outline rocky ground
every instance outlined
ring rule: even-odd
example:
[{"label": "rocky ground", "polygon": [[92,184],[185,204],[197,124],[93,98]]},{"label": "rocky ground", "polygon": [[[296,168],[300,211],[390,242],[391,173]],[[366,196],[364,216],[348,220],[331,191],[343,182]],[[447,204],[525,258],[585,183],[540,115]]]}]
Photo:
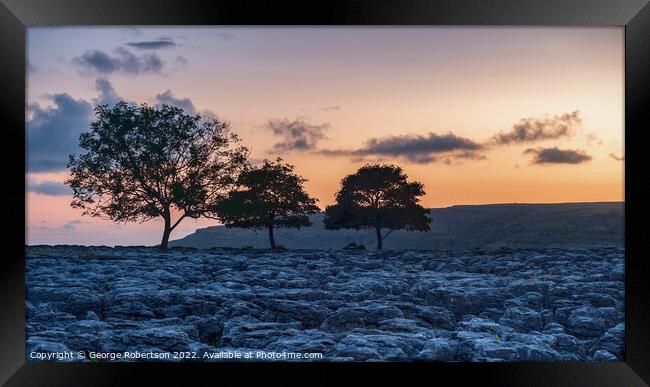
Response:
[{"label": "rocky ground", "polygon": [[614,361],[624,359],[624,255],[622,249],[565,250],[506,250],[495,252],[474,251],[465,253],[333,251],[195,250],[175,249],[165,254],[149,248],[37,247],[27,249],[27,352],[94,351],[113,352],[132,351],[185,351],[199,355],[228,351],[323,353],[322,361],[369,360],[399,361],[410,360],[457,361]]}]

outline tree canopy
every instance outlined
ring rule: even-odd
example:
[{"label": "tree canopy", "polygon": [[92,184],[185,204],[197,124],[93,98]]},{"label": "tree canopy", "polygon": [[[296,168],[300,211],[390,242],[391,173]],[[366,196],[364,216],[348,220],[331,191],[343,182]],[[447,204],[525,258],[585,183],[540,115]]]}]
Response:
[{"label": "tree canopy", "polygon": [[[363,166],[355,173],[347,176],[342,180],[340,189],[336,195],[336,204],[326,207],[324,222],[326,229],[340,229],[345,228],[360,229],[364,228],[375,229],[377,238],[377,248],[382,250],[382,242],[392,230],[404,229],[411,231],[428,231],[430,219],[426,216],[430,211],[419,204],[419,197],[425,195],[423,183],[415,182],[407,182],[407,176],[400,167],[393,165],[386,165],[373,164]],[[381,229],[388,229],[388,233],[382,236]]]},{"label": "tree canopy", "polygon": [[315,204],[317,200],[309,196],[303,188],[303,184],[306,180],[294,173],[294,167],[283,162],[279,157],[274,163],[265,159],[261,166],[244,171],[239,175],[237,182],[239,188],[229,193],[228,197],[219,204],[217,211],[220,220],[228,227],[235,227],[259,229],[268,228],[271,248],[276,248],[274,233],[274,229],[278,227],[289,227],[298,228],[311,225],[307,215],[318,212],[319,208]]},{"label": "tree canopy", "polygon": [[185,113],[182,109],[168,105],[154,106],[143,104],[138,106],[124,102],[120,102],[112,107],[101,105],[95,107],[95,119],[90,125],[90,131],[80,135],[79,145],[86,152],[80,155],[70,155],[69,161],[70,177],[66,182],[73,190],[72,207],[83,209],[82,214],[120,222],[142,222],[161,217],[164,221],[163,235],[160,247],[166,250],[171,231],[185,218],[214,217],[213,209],[233,186],[239,173],[247,166],[248,150],[239,144],[239,139],[231,132],[229,123],[216,119]]}]

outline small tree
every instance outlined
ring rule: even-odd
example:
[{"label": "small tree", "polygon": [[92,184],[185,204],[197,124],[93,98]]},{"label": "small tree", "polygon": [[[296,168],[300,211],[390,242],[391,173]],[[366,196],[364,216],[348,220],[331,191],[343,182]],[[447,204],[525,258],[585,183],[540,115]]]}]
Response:
[{"label": "small tree", "polygon": [[[430,211],[418,204],[418,197],[424,195],[423,185],[418,182],[408,182],[407,177],[400,167],[392,165],[367,165],[362,167],[355,173],[347,176],[342,180],[341,188],[336,195],[336,204],[326,207],[324,222],[326,229],[338,229],[349,228],[356,229],[369,228],[375,230],[377,239],[377,250],[382,249],[382,242],[393,230],[402,229],[424,231],[428,231],[430,219],[426,216]],[[385,236],[381,234],[384,228],[389,229]]]},{"label": "small tree", "polygon": [[220,220],[228,227],[236,227],[258,229],[266,228],[268,231],[271,249],[276,249],[274,229],[280,227],[289,227],[298,228],[311,225],[307,214],[315,214],[320,210],[315,204],[317,200],[310,197],[303,188],[303,184],[306,180],[293,172],[294,167],[284,163],[279,157],[274,163],[264,159],[263,166],[242,172],[238,179],[239,189],[231,192],[226,199],[219,204],[217,211]]},{"label": "small tree", "polygon": [[136,106],[121,102],[110,108],[104,105],[95,107],[96,120],[90,124],[90,131],[80,136],[79,145],[86,153],[77,156],[71,154],[68,165],[71,176],[66,182],[73,190],[72,207],[83,209],[83,214],[119,222],[146,221],[160,216],[164,221],[164,228],[160,248],[167,249],[170,234],[184,218],[212,217],[211,209],[232,187],[239,172],[246,167],[248,150],[238,144],[238,137],[231,133],[227,122],[187,114],[181,109],[166,105],[152,107],[145,104]]}]

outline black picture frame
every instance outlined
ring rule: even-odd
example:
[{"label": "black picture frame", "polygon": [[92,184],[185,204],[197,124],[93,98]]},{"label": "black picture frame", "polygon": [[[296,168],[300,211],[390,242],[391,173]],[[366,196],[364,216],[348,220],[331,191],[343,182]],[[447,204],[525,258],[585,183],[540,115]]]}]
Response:
[{"label": "black picture frame", "polygon": [[[0,0],[0,122],[3,129],[5,147],[1,153],[4,180],[0,186],[4,229],[2,233],[3,256],[0,284],[0,382],[9,386],[42,385],[114,385],[135,383],[143,375],[151,385],[156,381],[188,383],[189,377],[202,376],[207,384],[222,384],[224,376],[234,379],[243,385],[253,377],[265,383],[274,381],[312,385],[352,381],[349,371],[365,386],[372,380],[412,383],[449,381],[461,385],[468,381],[479,381],[482,385],[519,386],[547,385],[626,386],[650,384],[650,292],[647,280],[650,276],[650,261],[646,256],[650,243],[644,225],[649,217],[650,185],[647,180],[645,153],[650,105],[650,7],[647,0],[546,0],[378,1],[335,0],[295,3],[291,2],[131,0]],[[143,363],[133,364],[25,363],[25,311],[25,226],[25,35],[26,27],[66,25],[476,25],[625,26],[625,199],[626,255],[625,320],[626,326],[625,361],[616,363],[393,363],[241,364],[225,363],[195,364]]]}]

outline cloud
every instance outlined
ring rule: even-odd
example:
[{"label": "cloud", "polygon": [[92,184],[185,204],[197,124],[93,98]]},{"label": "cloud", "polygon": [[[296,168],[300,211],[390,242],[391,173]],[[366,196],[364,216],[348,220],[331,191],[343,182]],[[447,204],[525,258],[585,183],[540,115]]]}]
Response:
[{"label": "cloud", "polygon": [[337,111],[341,110],[341,106],[337,105],[332,105],[330,106],[326,106],[319,109],[326,112],[330,112]]},{"label": "cloud", "polygon": [[[131,104],[136,102],[126,100],[117,93],[110,82],[104,78],[100,78],[95,81],[95,88],[99,95],[90,102],[84,99],[75,99],[66,93],[55,94],[48,97],[52,102],[52,106],[42,107],[37,103],[28,104],[29,119],[27,123],[27,167],[30,172],[49,172],[62,171],[66,169],[69,155],[80,151],[78,144],[80,134],[89,130],[93,115],[93,104],[105,104],[111,106],[120,101],[124,100]],[[177,98],[170,89],[155,96],[155,104],[166,104],[179,107],[191,114],[199,113],[205,117],[216,118],[216,114],[208,110],[198,112],[190,98]]]},{"label": "cloud", "polygon": [[224,32],[216,32],[215,35],[216,36],[221,38],[225,40],[230,40],[235,38],[236,36],[235,34]]},{"label": "cloud", "polygon": [[142,30],[140,28],[134,27],[124,27],[123,29],[122,27],[122,32],[128,35],[137,36],[139,36],[143,34]]},{"label": "cloud", "polygon": [[116,93],[111,83],[106,78],[100,78],[95,81],[95,88],[100,95],[90,101],[83,99],[76,99],[66,93],[53,94],[47,97],[54,103],[45,108],[36,103],[31,103],[28,107],[30,118],[27,123],[27,158],[28,170],[32,172],[49,172],[65,170],[69,154],[79,152],[78,143],[80,134],[89,130],[90,123],[93,117],[93,104],[113,105],[124,99]]},{"label": "cloud", "polygon": [[64,184],[59,182],[51,181],[46,180],[38,183],[28,183],[28,191],[31,192],[51,196],[61,196],[72,195],[72,192],[70,188]]},{"label": "cloud", "polygon": [[461,160],[472,160],[477,161],[482,160],[486,160],[487,158],[486,156],[476,151],[461,151],[453,153],[449,156],[444,157],[443,160],[447,165],[452,164],[456,161]]},{"label": "cloud", "polygon": [[39,71],[39,69],[36,65],[32,65],[34,64],[28,62],[27,65],[27,71],[29,74],[33,74]]},{"label": "cloud", "polygon": [[588,143],[587,144],[591,145],[595,142],[598,145],[604,145],[604,142],[600,139],[599,138],[597,134],[593,133],[585,133],[583,136],[584,140]]},{"label": "cloud", "polygon": [[208,109],[200,110],[196,108],[196,107],[190,98],[186,98],[176,97],[174,93],[168,88],[165,92],[157,94],[154,98],[154,103],[160,105],[164,104],[177,107],[183,110],[187,113],[192,114],[198,114],[205,118],[217,119],[217,114]]},{"label": "cloud", "polygon": [[523,154],[533,154],[532,164],[578,164],[590,161],[593,158],[582,150],[563,149],[559,149],[556,147],[548,148],[527,149]]},{"label": "cloud", "polygon": [[[192,114],[197,114],[198,110],[195,106],[190,98],[182,98],[175,95],[171,89],[168,89],[163,92],[155,95],[154,99],[154,103],[158,105],[162,105],[164,104],[177,107],[182,109],[186,112]],[[99,96],[94,100],[96,104],[104,104],[113,105],[120,101],[126,100],[126,99],[118,95],[115,91],[110,81],[104,78],[100,78],[96,80],[95,89],[99,92]],[[214,117],[214,113],[207,110],[200,113],[207,116]],[[130,103],[136,103],[131,101]]]},{"label": "cloud", "polygon": [[169,88],[166,91],[155,96],[155,102],[158,104],[164,104],[174,106],[182,109],[188,113],[195,114],[197,111],[191,99],[187,98],[179,98],[175,96],[173,92]]},{"label": "cloud", "polygon": [[269,120],[265,126],[277,136],[281,136],[284,140],[273,145],[275,150],[284,151],[289,151],[294,150],[303,151],[315,149],[319,141],[326,138],[325,133],[330,127],[329,123],[319,124],[312,124],[302,119],[298,119],[291,121],[287,119],[278,119],[274,120]]},{"label": "cloud", "polygon": [[172,69],[176,71],[187,69],[189,65],[189,60],[183,56],[178,55],[175,59],[175,65]]},{"label": "cloud", "polygon": [[394,156],[425,155],[448,152],[458,150],[472,151],[481,149],[481,145],[469,139],[458,136],[450,132],[450,133],[442,135],[431,133],[425,136],[419,135],[412,135],[392,136],[382,139],[371,139],[367,141],[365,149],[363,151],[368,154],[374,154]]},{"label": "cloud", "polygon": [[359,157],[373,156],[386,157],[399,157],[411,162],[419,164],[426,164],[441,160],[449,165],[453,160],[466,159],[480,160],[486,157],[479,153],[483,149],[482,145],[470,139],[450,133],[440,135],[431,132],[427,135],[410,135],[392,136],[380,139],[373,138],[367,141],[364,147],[356,150],[323,150],[318,153],[330,156],[338,156],[349,155]]},{"label": "cloud", "polygon": [[99,97],[94,100],[97,105],[107,105],[112,106],[124,99],[115,92],[115,91],[111,83],[107,79],[103,78],[98,78],[95,83],[95,88],[99,93]]},{"label": "cloud", "polygon": [[114,50],[114,55],[110,55],[102,51],[96,50],[88,50],[80,57],[73,58],[73,63],[80,67],[83,73],[96,73],[106,75],[114,73],[120,73],[132,75],[137,75],[143,73],[160,73],[165,65],[158,55],[154,54],[148,54],[136,55],[121,47]]},{"label": "cloud", "polygon": [[[39,230],[47,232],[55,233],[68,232],[75,231],[77,226],[86,224],[91,225],[95,222],[90,221],[78,220],[72,220],[65,223],[61,225],[50,225],[46,220],[42,220],[35,226],[30,224],[30,229]],[[110,226],[115,228],[115,223]]]},{"label": "cloud", "polygon": [[43,108],[38,103],[33,103],[28,106],[32,118],[27,123],[27,167],[30,172],[47,172],[65,170],[68,159],[68,155],[77,151],[79,135],[89,129],[93,109],[90,103],[82,99],[75,99],[65,92],[49,96],[54,106]]},{"label": "cloud", "polygon": [[617,161],[624,161],[625,159],[625,157],[621,155],[622,156],[618,156],[618,155],[614,153],[610,153],[609,156],[611,158]]},{"label": "cloud", "polygon": [[140,50],[154,50],[167,48],[171,48],[177,46],[177,43],[173,41],[173,39],[169,37],[161,37],[155,40],[146,41],[130,42],[126,43],[127,46]]},{"label": "cloud", "polygon": [[77,225],[87,224],[91,222],[79,220],[71,220],[73,221],[69,221],[63,225],[63,229],[68,230],[75,230]]},{"label": "cloud", "polygon": [[504,145],[516,143],[527,143],[551,139],[557,139],[563,137],[570,137],[581,127],[582,123],[581,113],[577,110],[571,113],[567,113],[550,117],[536,118],[524,118],[514,125],[510,131],[499,133],[494,136],[493,142],[499,145]]},{"label": "cloud", "polygon": [[[536,118],[524,118],[514,125],[510,131],[498,133],[484,141],[478,141],[457,135],[451,132],[442,135],[431,132],[425,135],[399,135],[382,138],[373,138],[369,140],[360,149],[321,149],[313,152],[326,156],[335,157],[347,156],[359,161],[364,161],[368,158],[401,158],[412,163],[423,164],[438,162],[449,164],[464,160],[486,160],[485,152],[496,147],[516,143],[526,143],[572,136],[581,129],[582,122],[581,111],[577,110],[570,113]],[[539,149],[529,149],[525,152],[535,154],[534,163],[542,164],[547,163],[579,163],[589,161],[591,157],[582,151],[562,150],[555,148]],[[339,105],[320,108],[320,110],[339,110]],[[277,143],[277,148],[284,148],[289,146]],[[593,136],[587,136],[587,140],[598,140]],[[307,149],[315,148],[315,143],[310,147],[302,147]],[[299,144],[304,145],[304,141]]]}]

